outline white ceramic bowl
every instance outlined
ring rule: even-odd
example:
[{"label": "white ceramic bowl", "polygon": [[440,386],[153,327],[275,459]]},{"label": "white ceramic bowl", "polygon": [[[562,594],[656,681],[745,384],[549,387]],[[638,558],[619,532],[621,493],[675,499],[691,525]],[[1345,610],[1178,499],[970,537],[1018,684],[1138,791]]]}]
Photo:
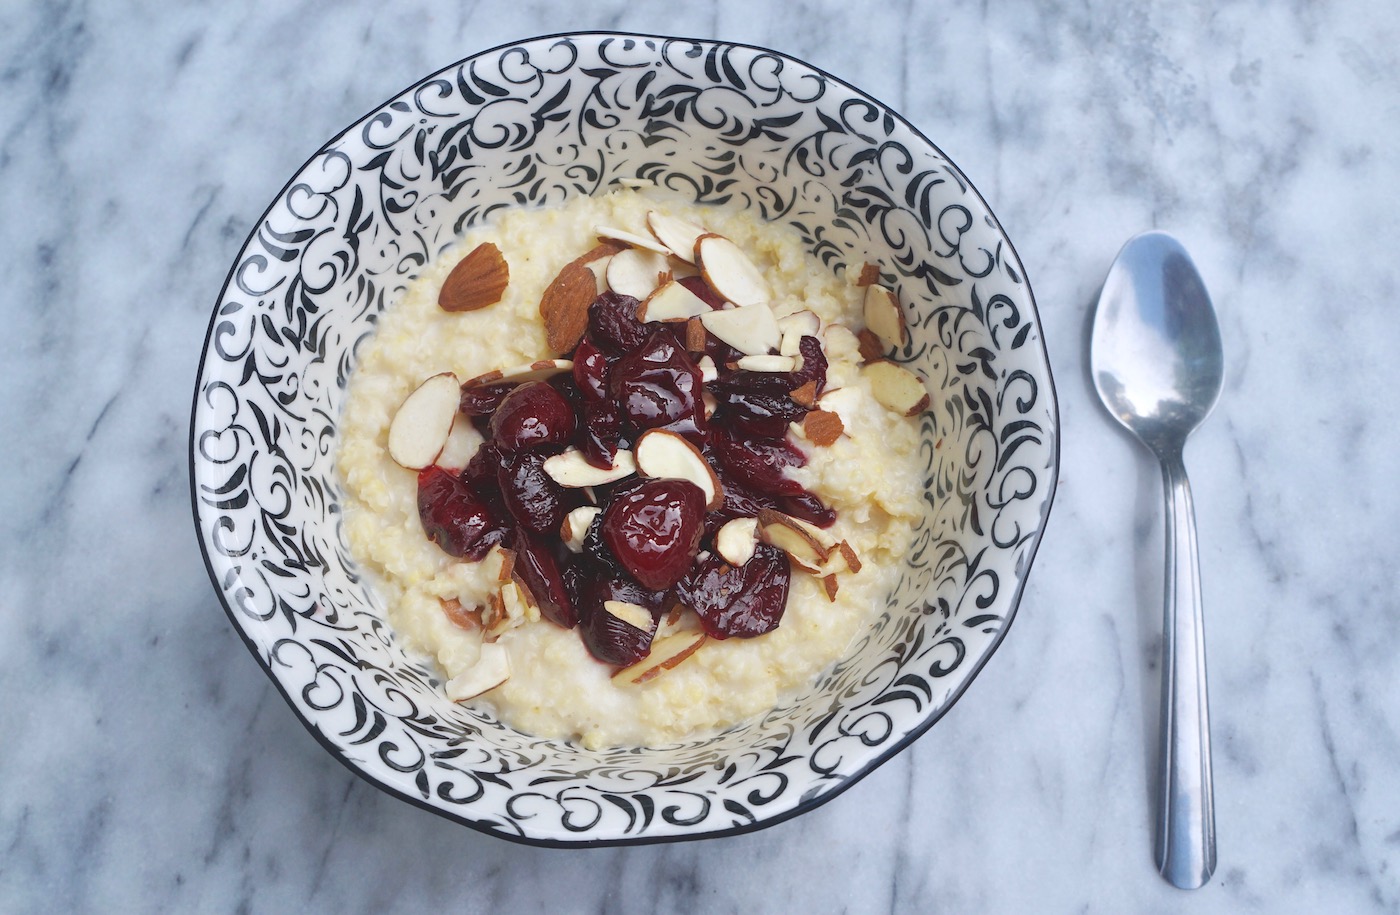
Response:
[{"label": "white ceramic bowl", "polygon": [[[769,825],[823,803],[910,743],[956,701],[999,644],[1012,621],[1052,499],[1058,467],[1058,411],[1032,294],[1016,254],[985,203],[961,171],[899,114],[828,74],[770,50],[717,42],[587,32],[541,38],[483,52],[434,74],[364,117],[316,153],[273,201],[236,259],[212,317],[194,398],[191,447],[193,504],[200,541],[214,587],[244,641],[312,734],[353,771],[399,797],[493,835],[536,844],[611,844],[721,835]],[[588,751],[567,742],[533,739],[448,700],[431,665],[404,652],[349,554],[339,513],[335,453],[337,423],[358,344],[424,265],[465,229],[503,207],[552,205],[632,177],[650,180],[700,201],[747,209],[796,227],[820,262],[835,270],[872,259],[897,276],[899,298],[908,306],[912,343],[896,356],[927,379],[933,408],[921,418],[928,510],[878,623],[812,688],[761,718],[714,737],[664,748]]]}]

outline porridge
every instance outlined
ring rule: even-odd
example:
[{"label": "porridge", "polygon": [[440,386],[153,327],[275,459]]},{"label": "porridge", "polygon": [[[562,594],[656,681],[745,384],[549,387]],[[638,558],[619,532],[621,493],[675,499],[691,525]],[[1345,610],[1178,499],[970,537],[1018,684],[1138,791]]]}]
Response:
[{"label": "porridge", "polygon": [[430,655],[446,675],[448,696],[488,710],[528,734],[577,740],[587,747],[658,745],[713,732],[773,708],[841,657],[855,636],[883,610],[921,509],[918,415],[929,403],[919,378],[882,357],[907,334],[899,306],[871,264],[836,277],[806,254],[793,230],[737,213],[620,190],[546,210],[504,212],[431,263],[362,346],[342,417],[339,457],[349,546],[388,609],[389,621],[409,649]]}]

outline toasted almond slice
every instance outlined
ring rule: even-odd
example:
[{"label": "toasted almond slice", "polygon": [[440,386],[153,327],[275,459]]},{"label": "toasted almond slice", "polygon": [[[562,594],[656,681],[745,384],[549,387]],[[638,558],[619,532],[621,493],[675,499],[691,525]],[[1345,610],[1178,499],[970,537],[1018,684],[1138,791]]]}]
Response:
[{"label": "toasted almond slice", "polygon": [[781,344],[781,333],[772,312],[767,305],[759,303],[729,309],[710,311],[699,316],[706,330],[713,335],[746,355],[764,355]]},{"label": "toasted almond slice", "polygon": [[686,326],[686,350],[693,353],[705,352],[708,337],[703,323],[697,316],[688,320]]},{"label": "toasted almond slice", "polygon": [[731,566],[740,567],[746,564],[753,556],[758,540],[758,520],[754,518],[736,518],[725,523],[716,534],[715,543],[718,554]]},{"label": "toasted almond slice", "polygon": [[594,228],[594,232],[601,238],[613,240],[621,242],[633,249],[645,249],[659,254],[663,256],[669,256],[673,253],[671,249],[655,238],[597,224]]},{"label": "toasted almond slice", "polygon": [[444,282],[438,297],[438,304],[444,310],[450,312],[471,311],[486,307],[500,301],[509,281],[509,268],[498,247],[488,242],[479,245],[457,263]]},{"label": "toasted almond slice", "polygon": [[887,360],[878,360],[862,367],[862,373],[869,379],[873,396],[882,405],[896,414],[907,417],[917,415],[929,407],[930,397],[921,379],[915,374],[902,366]]},{"label": "toasted almond slice", "polygon": [[542,296],[539,309],[545,328],[547,345],[552,352],[562,353],[573,351],[587,328],[588,308],[597,296],[595,276],[588,267],[576,260],[566,265],[545,290]]},{"label": "toasted almond slice", "polygon": [[601,511],[597,506],[579,506],[567,514],[561,527],[560,534],[561,539],[572,553],[581,553],[584,540],[594,519]]},{"label": "toasted almond slice", "polygon": [[467,416],[458,412],[454,418],[448,437],[434,463],[446,469],[460,470],[466,467],[483,442],[483,437]]},{"label": "toasted almond slice", "polygon": [[509,383],[521,383],[546,379],[558,374],[572,370],[573,362],[567,359],[547,359],[496,370],[475,377],[463,383],[462,387],[467,388],[490,384]]},{"label": "toasted almond slice", "polygon": [[457,627],[467,631],[476,631],[482,629],[481,607],[466,608],[457,598],[445,599],[439,598],[439,602],[447,618]]},{"label": "toasted almond slice", "polygon": [[647,657],[633,665],[616,672],[612,678],[614,682],[621,683],[641,684],[675,667],[691,655],[703,645],[707,638],[703,630],[680,630],[670,635],[655,640]]},{"label": "toasted almond slice", "polygon": [[781,334],[780,355],[795,356],[799,354],[799,343],[804,336],[813,336],[820,340],[821,320],[814,312],[803,310],[776,320]]},{"label": "toasted almond slice", "polygon": [[615,456],[613,467],[606,469],[594,467],[578,449],[570,448],[561,453],[546,459],[543,465],[546,473],[559,484],[567,488],[580,488],[596,486],[617,481],[638,472],[632,452],[621,448]]},{"label": "toasted almond slice", "polygon": [[390,423],[387,440],[388,453],[395,462],[410,470],[420,470],[434,463],[446,444],[458,412],[461,390],[457,377],[450,371],[428,377],[401,404]]},{"label": "toasted almond slice", "polygon": [[706,384],[718,380],[718,369],[713,359],[707,355],[703,355],[696,360],[696,364],[701,372],[702,383]]},{"label": "toasted almond slice", "polygon": [[638,319],[644,321],[657,321],[677,319],[689,319],[712,311],[707,304],[682,284],[673,280],[656,288],[639,306],[637,314]]},{"label": "toasted almond slice", "polygon": [[717,509],[723,500],[723,489],[717,476],[707,460],[686,438],[675,432],[663,429],[650,429],[643,433],[634,444],[635,461],[638,472],[644,476],[656,478],[671,478],[685,480],[697,486],[705,494],[707,511]]},{"label": "toasted almond slice", "polygon": [[445,689],[449,698],[454,701],[466,701],[482,694],[504,683],[510,676],[509,654],[505,647],[493,642],[482,643],[480,654],[476,663],[470,668],[447,682]]},{"label": "toasted almond slice", "polygon": [[867,328],[872,331],[887,349],[896,349],[905,346],[910,339],[903,311],[896,296],[890,289],[878,284],[867,286],[864,298],[864,318]]},{"label": "toasted almond slice", "polygon": [[868,363],[883,360],[885,356],[885,347],[878,337],[868,328],[863,328],[857,333],[858,347],[858,352],[864,362]]},{"label": "toasted almond slice", "polygon": [[625,623],[644,632],[651,632],[656,624],[650,610],[640,605],[626,601],[612,600],[606,600],[603,604],[604,611]]},{"label": "toasted almond slice", "polygon": [[695,261],[707,285],[726,300],[740,306],[765,304],[771,299],[771,291],[766,279],[739,246],[724,236],[710,233],[701,236],[695,241],[694,250]]},{"label": "toasted almond slice", "polygon": [[859,276],[856,282],[857,287],[867,287],[874,283],[878,283],[880,279],[880,273],[878,265],[866,261],[862,266]]},{"label": "toasted almond slice", "polygon": [[660,283],[658,279],[669,271],[665,255],[642,249],[632,248],[620,252],[612,257],[607,266],[607,283],[614,292],[641,300],[647,299]]},{"label": "toasted almond slice", "polygon": [[782,373],[795,371],[798,367],[798,360],[794,356],[786,355],[768,355],[748,355],[740,358],[733,364],[737,369],[756,372]]},{"label": "toasted almond slice", "polygon": [[648,212],[646,216],[647,227],[657,240],[678,258],[692,264],[695,263],[694,256],[695,243],[698,238],[708,233],[705,228],[685,220],[653,210]]},{"label": "toasted almond slice", "polygon": [[761,509],[757,518],[759,539],[786,552],[792,560],[807,571],[817,573],[838,546],[836,541],[816,526],[773,509]]},{"label": "toasted almond slice", "polygon": [[805,383],[793,391],[789,395],[793,401],[802,406],[810,408],[813,407],[817,399],[817,385],[815,379]]},{"label": "toasted almond slice", "polygon": [[814,444],[823,447],[833,444],[844,433],[844,425],[840,416],[836,413],[818,409],[810,410],[804,418],[802,427],[805,437]]},{"label": "toasted almond slice", "polygon": [[846,563],[847,569],[853,573],[859,572],[862,568],[862,564],[854,549],[850,546],[848,542],[843,540],[838,546],[839,553]]}]

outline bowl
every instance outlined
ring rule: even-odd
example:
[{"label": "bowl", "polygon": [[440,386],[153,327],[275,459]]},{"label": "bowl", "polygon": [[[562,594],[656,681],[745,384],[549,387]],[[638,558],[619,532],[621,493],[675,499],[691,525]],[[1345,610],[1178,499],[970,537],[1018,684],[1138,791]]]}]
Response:
[{"label": "bowl", "polygon": [[[768,49],[722,42],[608,33],[578,33],[531,39],[474,55],[424,79],[353,124],[309,159],[263,214],[233,265],[212,316],[195,390],[190,444],[192,500],[200,544],[214,588],[241,638],[312,735],[352,771],[397,797],[492,835],[542,846],[625,844],[732,834],[770,825],[822,804],[910,744],[948,710],[987,662],[1011,625],[1052,501],[1058,466],[1059,418],[1034,298],[1018,257],[989,208],[959,168],[895,111],[819,69]],[[464,230],[505,207],[549,206],[629,180],[645,180],[700,202],[746,209],[797,228],[814,256],[832,271],[873,259],[896,276],[912,339],[895,357],[924,377],[933,401],[919,421],[927,509],[885,609],[844,658],[780,708],[714,736],[659,748],[588,750],[566,741],[534,739],[447,698],[433,665],[404,650],[346,546],[335,465],[337,423],[358,346],[411,280]]]}]

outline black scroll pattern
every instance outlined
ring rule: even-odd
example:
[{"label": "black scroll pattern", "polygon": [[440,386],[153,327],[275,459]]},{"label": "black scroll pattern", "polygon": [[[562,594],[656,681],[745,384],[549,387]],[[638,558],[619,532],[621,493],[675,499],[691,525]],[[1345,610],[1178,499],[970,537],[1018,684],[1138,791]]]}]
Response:
[{"label": "black scroll pattern", "polygon": [[[352,126],[310,160],[263,216],[234,264],[213,316],[196,390],[192,428],[192,489],[197,525],[212,579],[235,626],[310,730],[346,764],[395,794],[489,833],[532,843],[614,843],[741,831],[816,806],[893,754],[945,712],[993,651],[1013,616],[1052,499],[1058,458],[1056,405],[1033,299],[1014,251],[981,198],[954,165],[890,109],[818,70],[772,51],[723,43],[607,34],[545,37],[477,55],[428,78]],[[463,229],[506,207],[554,205],[628,179],[649,180],[698,201],[742,208],[795,227],[817,259],[835,272],[874,259],[910,309],[912,341],[896,358],[922,372],[935,396],[921,421],[927,510],[900,580],[875,628],[811,690],[788,704],[710,740],[642,750],[587,751],[564,742],[532,739],[447,700],[433,671],[401,649],[348,552],[339,518],[334,456],[336,424],[357,347],[412,278]]]}]

